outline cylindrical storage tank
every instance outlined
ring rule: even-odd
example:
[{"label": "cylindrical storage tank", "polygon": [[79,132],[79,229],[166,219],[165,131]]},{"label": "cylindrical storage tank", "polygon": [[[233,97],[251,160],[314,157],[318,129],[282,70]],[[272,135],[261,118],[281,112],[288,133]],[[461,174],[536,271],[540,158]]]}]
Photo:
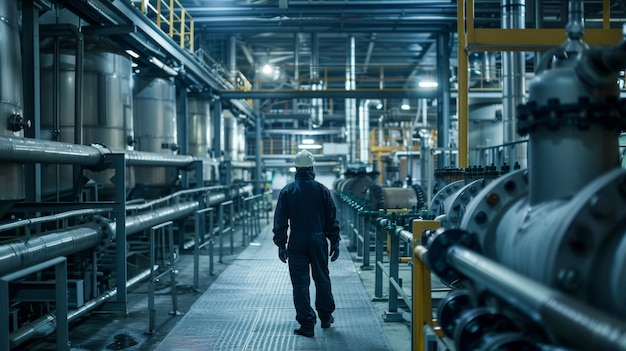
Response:
[{"label": "cylindrical storage tank", "polygon": [[[101,143],[112,149],[132,149],[133,134],[131,80],[132,63],[129,57],[113,44],[101,41],[86,42],[83,63],[83,131],[83,144]],[[59,90],[56,95],[51,88],[54,84],[54,56],[49,49],[45,49],[41,56],[41,113],[43,138],[74,144],[76,81],[76,41],[63,41],[59,57]],[[72,165],[44,165],[42,173],[42,193],[49,194],[58,189],[62,193],[72,189]],[[104,186],[101,193],[106,199],[113,188],[109,180],[114,173],[113,169],[101,172],[86,172],[87,176]],[[59,111],[58,119],[55,123],[54,104],[56,97]],[[127,172],[127,186],[132,186],[133,173]]]},{"label": "cylindrical storage tank", "polygon": [[[177,123],[175,91],[175,85],[173,81],[159,76],[143,75],[134,75],[133,116],[136,143],[135,149],[139,151],[170,154],[174,154],[178,148],[177,139]],[[137,189],[136,196],[147,197],[157,197],[165,194],[176,179],[177,175],[177,169],[161,167],[137,167],[135,173]]]},{"label": "cylindrical storage tank", "polygon": [[188,96],[187,103],[187,112],[188,110],[187,122],[188,154],[201,158],[208,158],[208,151],[212,144],[212,130],[210,110],[210,103],[207,99],[200,96]]},{"label": "cylindrical storage tank", "polygon": [[474,149],[479,146],[489,146],[500,145],[503,143],[502,122],[501,113],[502,115],[502,107],[501,103],[489,103],[485,104],[470,104],[469,109],[468,144],[470,149],[469,155],[469,164],[474,165],[481,164],[481,158],[484,158],[488,164],[494,163],[498,165],[496,161],[490,158],[491,154],[478,155]]},{"label": "cylindrical storage tank", "polygon": [[[17,1],[2,1],[0,5],[0,43],[0,87],[0,122],[6,127],[9,119],[14,120],[23,116],[23,99],[21,53],[20,45]],[[25,198],[24,170],[22,164],[0,162],[0,181],[3,185],[0,189],[0,216],[17,201]],[[5,127],[0,133],[7,136],[23,136],[22,132],[9,130]],[[26,116],[27,120],[31,116]]]},{"label": "cylindrical storage tank", "polygon": [[236,118],[227,116],[225,115],[223,119],[224,131],[224,156],[232,161],[236,161],[239,147],[237,146],[238,142],[238,136],[237,123]]},{"label": "cylindrical storage tank", "polygon": [[245,126],[243,123],[239,123],[237,126],[238,143],[237,144],[238,147],[237,158],[240,162],[245,160],[246,152],[246,138],[245,134],[246,130]]}]

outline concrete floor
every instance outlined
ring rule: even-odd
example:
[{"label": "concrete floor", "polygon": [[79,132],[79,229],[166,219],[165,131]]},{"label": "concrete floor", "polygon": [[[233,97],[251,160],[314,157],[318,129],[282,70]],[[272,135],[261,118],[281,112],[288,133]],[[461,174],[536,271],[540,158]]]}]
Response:
[{"label": "concrete floor", "polygon": [[[128,303],[128,315],[99,312],[95,312],[70,326],[70,335],[71,349],[75,351],[124,350],[134,351],[155,350],[161,342],[183,317],[168,314],[172,308],[171,297],[168,284],[157,286],[156,306],[157,310],[155,331],[152,335],[147,334],[149,320],[147,284],[142,284],[129,292]],[[245,248],[241,246],[241,241],[236,241],[233,255],[227,249],[222,263],[218,263],[216,254],[214,275],[208,274],[209,252],[203,252],[200,257],[200,266],[205,268],[201,275],[199,288],[195,290],[192,286],[193,278],[193,257],[191,253],[181,255],[178,265],[177,287],[179,311],[186,313],[227,267],[233,263]],[[388,301],[371,301],[372,305],[392,351],[411,350],[410,315],[407,308],[401,304],[399,310],[405,319],[397,322],[385,322],[383,317],[388,308]],[[368,295],[374,297],[374,270],[361,270],[361,260],[350,253],[354,266]],[[17,350],[55,350],[55,341],[54,334],[42,339],[34,340],[19,346]],[[406,286],[410,286],[411,269],[409,264],[400,264],[400,275]],[[270,231],[269,225],[263,219],[261,223],[264,232]],[[241,237],[239,227],[234,238]],[[383,290],[387,296],[387,283]],[[360,346],[359,351],[368,351]],[[347,238],[342,242],[347,245]],[[349,252],[342,250],[343,255]]]}]

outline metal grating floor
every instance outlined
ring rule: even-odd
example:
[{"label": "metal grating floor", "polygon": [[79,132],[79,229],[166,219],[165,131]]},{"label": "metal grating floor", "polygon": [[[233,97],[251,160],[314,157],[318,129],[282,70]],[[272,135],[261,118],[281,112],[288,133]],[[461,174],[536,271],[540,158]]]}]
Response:
[{"label": "metal grating floor", "polygon": [[[375,310],[360,280],[346,248],[342,245],[340,258],[329,265],[336,306],[334,316],[336,321],[330,329],[324,330],[317,323],[314,339],[295,335],[292,330],[297,328],[287,265],[279,261],[276,247],[271,240],[272,234],[269,225],[251,245],[242,252],[238,257],[218,278],[182,318],[156,349],[160,351],[196,351],[200,350],[223,351],[293,351],[297,350],[384,351],[391,350]],[[311,296],[314,300],[314,283],[312,283]]]}]

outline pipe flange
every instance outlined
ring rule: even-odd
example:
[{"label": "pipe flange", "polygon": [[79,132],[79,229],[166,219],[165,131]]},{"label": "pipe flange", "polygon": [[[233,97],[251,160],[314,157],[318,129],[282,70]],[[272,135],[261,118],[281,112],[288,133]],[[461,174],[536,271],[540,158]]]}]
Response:
[{"label": "pipe flange", "polygon": [[457,325],[459,315],[465,311],[473,307],[471,303],[469,291],[463,289],[461,290],[452,290],[445,298],[440,301],[437,312],[437,319],[438,323],[445,335],[450,338],[454,338],[454,331]]},{"label": "pipe flange", "polygon": [[94,215],[92,220],[89,225],[100,232],[102,236],[102,238],[96,250],[102,251],[106,249],[114,242],[115,238],[115,234],[111,227],[110,223],[105,217],[98,215]]},{"label": "pipe flange", "polygon": [[427,204],[426,194],[423,188],[418,184],[412,184],[411,186],[415,192],[417,197],[417,203],[416,207],[418,211],[421,209],[425,208]]},{"label": "pipe flange", "polygon": [[481,350],[484,336],[492,333],[513,332],[517,330],[515,323],[505,316],[495,312],[488,308],[482,307],[468,310],[460,315],[455,329],[454,336],[455,345],[457,351],[468,351]]},{"label": "pipe flange", "polygon": [[450,228],[459,228],[467,206],[472,199],[483,189],[485,183],[484,179],[478,179],[466,185],[460,189],[452,196],[447,198],[445,202],[445,211],[447,222],[447,226]]},{"label": "pipe flange", "polygon": [[495,249],[491,246],[495,241],[496,230],[500,219],[506,212],[511,207],[520,199],[528,194],[529,183],[528,182],[528,172],[525,168],[504,175],[488,184],[467,206],[460,227],[472,233],[476,233],[484,254],[488,257],[494,258],[496,256]]},{"label": "pipe flange", "polygon": [[440,215],[445,213],[444,204],[444,200],[449,196],[453,194],[466,184],[464,180],[459,180],[445,186],[438,192],[435,195],[431,201],[430,209],[428,214],[430,218],[435,218]]},{"label": "pipe flange", "polygon": [[551,130],[556,130],[563,126],[574,126],[583,130],[589,128],[591,124],[599,124],[618,132],[626,128],[626,99],[619,100],[615,97],[608,97],[605,102],[597,103],[592,103],[588,97],[580,97],[577,104],[561,104],[559,99],[552,99],[548,100],[548,105],[538,106],[536,102],[529,102],[528,104],[518,106],[517,110],[518,126],[517,132],[522,136],[529,134],[541,127],[545,127]]},{"label": "pipe flange", "polygon": [[384,198],[382,188],[378,185],[374,184],[370,186],[369,186],[367,190],[369,197],[369,199],[370,209],[375,210],[381,209],[385,208]]},{"label": "pipe flange", "polygon": [[431,270],[441,278],[443,282],[450,286],[459,286],[458,283],[463,278],[454,268],[450,266],[447,260],[448,249],[456,245],[464,247],[479,253],[481,252],[476,236],[472,233],[458,229],[440,228],[434,231],[428,230],[424,232],[421,241],[428,247],[427,260],[428,264]]}]

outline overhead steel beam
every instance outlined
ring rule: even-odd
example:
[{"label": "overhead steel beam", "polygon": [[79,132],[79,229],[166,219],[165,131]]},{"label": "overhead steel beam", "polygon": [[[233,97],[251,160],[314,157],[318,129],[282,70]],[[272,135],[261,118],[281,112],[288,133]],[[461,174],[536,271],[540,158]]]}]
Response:
[{"label": "overhead steel beam", "polygon": [[228,91],[222,90],[217,93],[224,99],[301,99],[322,98],[329,99],[333,98],[376,99],[394,98],[398,99],[405,98],[436,98],[436,90],[413,90],[395,89],[349,90],[335,90],[329,89],[327,90],[266,90],[244,91]]}]

